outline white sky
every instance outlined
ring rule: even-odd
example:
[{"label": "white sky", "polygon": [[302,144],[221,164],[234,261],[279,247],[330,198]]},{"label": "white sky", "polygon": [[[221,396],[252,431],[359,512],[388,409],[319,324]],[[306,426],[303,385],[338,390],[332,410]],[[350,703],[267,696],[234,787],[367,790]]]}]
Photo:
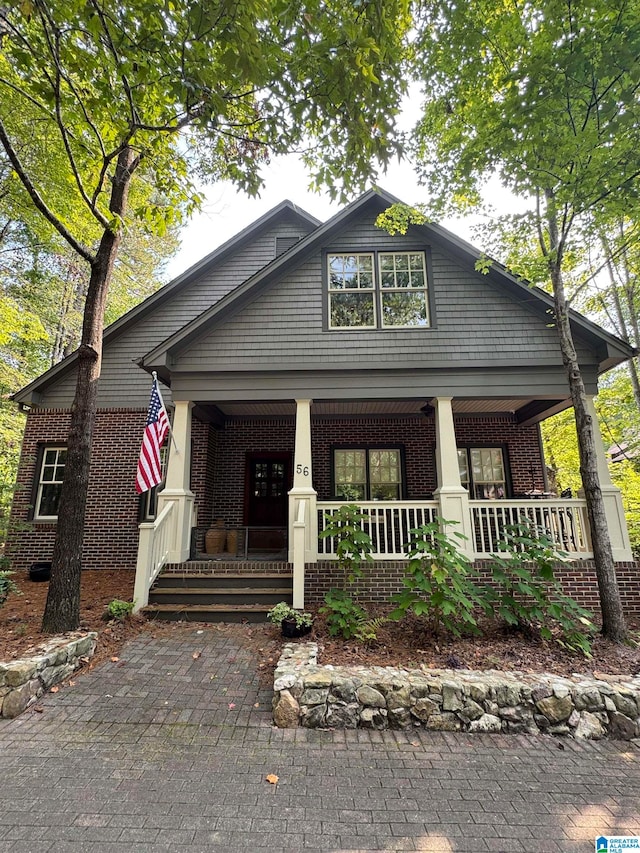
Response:
[{"label": "white sky", "polygon": [[[183,230],[181,248],[168,266],[167,272],[170,279],[175,277],[282,201],[288,199],[320,220],[325,221],[340,210],[341,204],[330,202],[328,195],[319,195],[308,190],[309,178],[300,160],[294,155],[275,159],[263,171],[265,185],[259,198],[250,199],[228,182],[219,182],[206,190],[207,199],[202,211],[193,218]],[[380,176],[378,183],[383,188],[409,205],[427,201],[426,190],[420,186],[409,162],[393,164],[385,175]],[[495,180],[490,185],[491,202],[503,212],[511,212],[522,208],[522,203],[511,195]],[[471,227],[480,220],[478,216],[444,220],[439,223],[469,242],[474,242]]]},{"label": "white sky", "polygon": [[[288,199],[320,220],[325,221],[340,210],[341,204],[329,202],[329,196],[308,192],[309,177],[296,154],[273,159],[270,165],[262,169],[265,185],[258,199],[250,199],[228,182],[221,182],[206,189],[207,200],[201,213],[193,217],[182,233],[181,248],[166,269],[170,280],[198,261],[282,201]],[[378,176],[378,185],[409,205],[428,201],[425,188],[419,186],[415,173],[409,161],[391,164],[386,174]],[[404,108],[398,120],[399,128],[409,133],[419,117],[422,98],[418,84],[413,84],[404,100]],[[496,178],[489,183],[487,197],[501,214],[523,208],[523,203],[501,187]],[[474,242],[470,227],[479,221],[479,216],[460,219],[444,219],[439,223],[470,243]]]}]

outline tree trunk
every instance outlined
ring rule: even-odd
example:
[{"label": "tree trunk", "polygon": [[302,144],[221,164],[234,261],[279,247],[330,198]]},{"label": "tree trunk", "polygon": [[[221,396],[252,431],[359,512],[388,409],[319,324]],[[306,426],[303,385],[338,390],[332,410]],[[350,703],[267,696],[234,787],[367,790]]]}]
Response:
[{"label": "tree trunk", "polygon": [[[78,351],[78,372],[67,445],[67,458],[60,500],[50,582],[42,626],[44,632],[59,633],[77,629],[80,619],[80,586],[86,503],[91,459],[91,447],[97,408],[97,387],[101,366],[103,325],[107,294],[122,235],[120,228],[104,230],[91,271],[85,306],[81,344]],[[126,146],[120,153],[111,191],[110,210],[117,218],[125,213],[134,157],[133,151]]]},{"label": "tree trunk", "polygon": [[[612,296],[617,316],[619,333],[620,337],[628,343],[632,343],[628,331],[620,296],[611,265],[609,262],[610,284],[610,292]],[[636,363],[637,357],[630,359],[627,363],[628,370],[630,375],[635,404],[640,412],[640,381]],[[629,297],[629,290],[630,284],[626,267],[625,272],[626,279],[624,285],[624,292],[627,299],[627,309],[629,313],[631,324],[635,332],[633,344],[637,346],[638,340],[638,333],[637,318],[634,314],[632,301]]]},{"label": "tree trunk", "polygon": [[548,214],[548,223],[553,251],[549,255],[548,262],[553,288],[556,318],[563,361],[566,371],[575,414],[580,462],[580,469],[592,539],[595,566],[601,607],[603,635],[617,642],[624,642],[628,637],[619,592],[602,493],[598,476],[596,448],[591,417],[587,409],[586,393],[572,336],[562,274],[557,227],[553,214]]}]

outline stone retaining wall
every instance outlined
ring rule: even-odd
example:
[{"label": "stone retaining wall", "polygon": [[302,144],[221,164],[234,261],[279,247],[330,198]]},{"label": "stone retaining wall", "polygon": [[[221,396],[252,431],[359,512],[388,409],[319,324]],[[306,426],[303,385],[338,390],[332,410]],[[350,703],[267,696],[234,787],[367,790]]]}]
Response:
[{"label": "stone retaining wall", "polygon": [[18,716],[32,703],[55,684],[67,678],[84,662],[93,655],[96,645],[97,632],[91,632],[53,639],[34,650],[34,654],[30,657],[9,662],[0,662],[0,717],[12,718]]},{"label": "stone retaining wall", "polygon": [[629,740],[640,737],[640,677],[610,676],[606,681],[584,676],[565,677],[489,671],[419,669],[409,670],[386,667],[348,667],[320,666],[317,662],[318,649],[316,643],[286,644],[274,674],[273,722],[279,727],[399,729],[418,727],[440,731],[490,732],[563,735],[586,739],[611,738]]}]

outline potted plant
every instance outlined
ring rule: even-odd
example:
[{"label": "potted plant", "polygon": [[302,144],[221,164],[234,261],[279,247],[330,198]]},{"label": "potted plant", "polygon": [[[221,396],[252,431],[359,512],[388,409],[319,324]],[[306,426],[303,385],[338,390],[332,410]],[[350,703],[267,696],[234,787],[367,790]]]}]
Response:
[{"label": "potted plant", "polygon": [[289,638],[295,638],[303,636],[309,633],[313,624],[313,617],[310,613],[297,610],[285,602],[280,602],[273,607],[267,614],[268,621],[281,626],[282,635]]}]

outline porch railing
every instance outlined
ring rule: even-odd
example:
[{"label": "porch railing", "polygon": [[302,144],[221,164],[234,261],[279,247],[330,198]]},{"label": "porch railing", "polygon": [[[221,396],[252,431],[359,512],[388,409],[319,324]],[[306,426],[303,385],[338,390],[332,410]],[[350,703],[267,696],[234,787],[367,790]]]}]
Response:
[{"label": "porch railing", "polygon": [[506,525],[525,524],[535,528],[538,532],[548,536],[558,549],[575,558],[587,558],[592,556],[587,516],[586,501],[578,499],[546,500],[474,500],[470,502],[475,542],[474,543],[475,557],[482,558],[487,557],[496,552],[498,544],[502,537]]},{"label": "porch railing", "polygon": [[[469,502],[473,529],[472,549],[476,558],[486,558],[497,551],[506,525],[525,524],[548,536],[558,549],[573,558],[590,558],[592,554],[586,506],[586,501],[578,499],[546,500],[473,500]],[[405,559],[411,530],[427,523],[437,520],[439,506],[436,501],[408,501],[386,502],[372,501],[356,503],[364,516],[361,526],[371,537],[373,545],[372,556],[376,559]],[[319,533],[326,529],[327,521],[344,503],[338,502],[317,502]],[[318,540],[318,558],[335,559],[335,542],[332,536]]]},{"label": "porch railing", "polygon": [[[365,517],[361,523],[362,528],[371,536],[373,547],[372,556],[376,559],[406,559],[407,545],[411,538],[410,531],[415,528],[434,521],[437,515],[438,503],[434,501],[397,501],[391,502],[370,501],[356,503]],[[318,515],[318,533],[323,532],[327,526],[327,516],[331,517],[345,502],[319,502],[317,503]],[[336,557],[335,551],[336,545],[333,537],[318,539],[318,557],[331,559]]]},{"label": "porch railing", "polygon": [[139,524],[139,544],[134,591],[134,613],[146,606],[148,602],[150,588],[158,574],[166,563],[172,540],[175,535],[174,527],[175,523],[174,519],[176,503],[168,502],[153,522],[147,522]]}]

